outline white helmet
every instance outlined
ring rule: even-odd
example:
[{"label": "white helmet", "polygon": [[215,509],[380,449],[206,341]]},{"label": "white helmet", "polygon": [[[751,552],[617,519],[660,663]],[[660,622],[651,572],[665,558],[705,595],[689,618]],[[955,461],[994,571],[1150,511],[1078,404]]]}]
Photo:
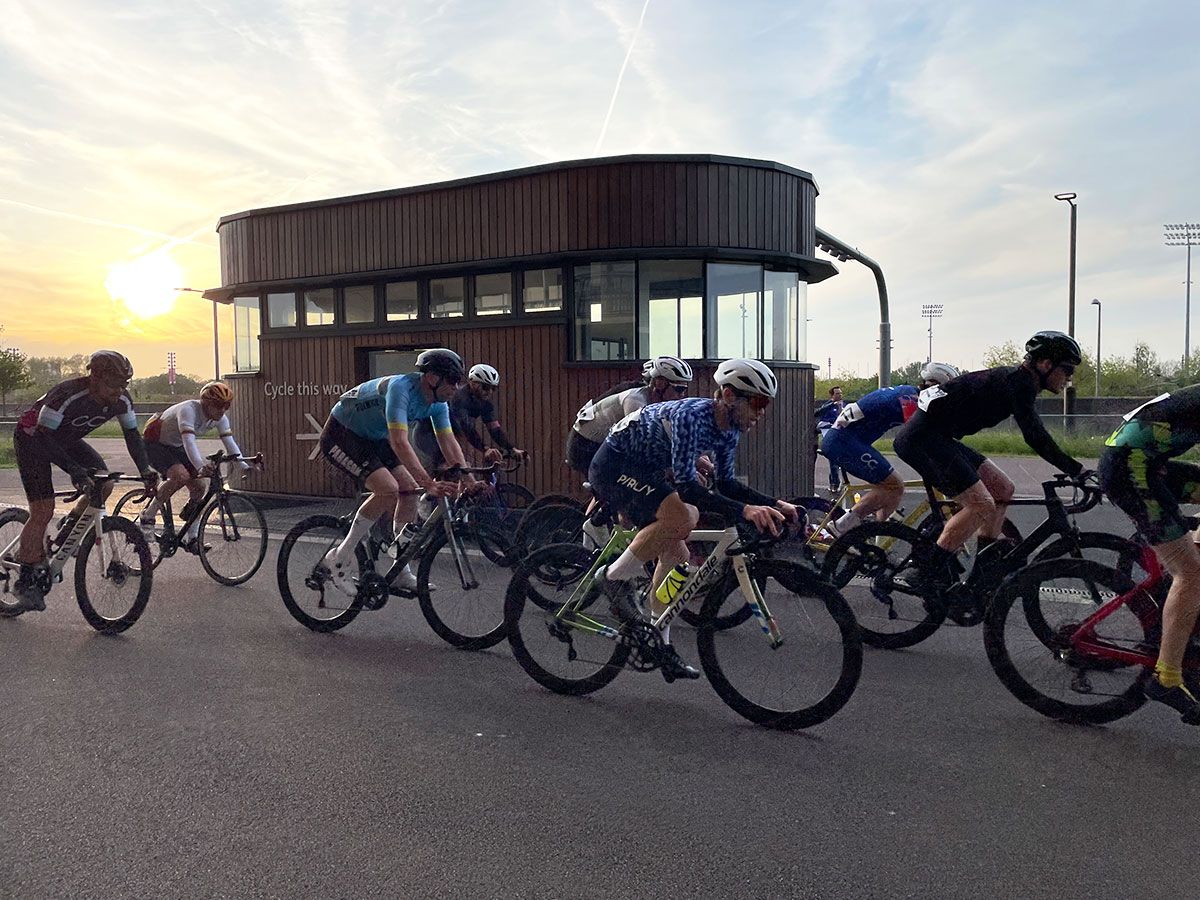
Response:
[{"label": "white helmet", "polygon": [[956,367],[945,363],[937,362],[931,362],[922,368],[920,375],[922,381],[943,385],[955,378],[959,377],[960,373]]},{"label": "white helmet", "polygon": [[468,374],[469,379],[490,386],[495,387],[499,385],[500,381],[500,376],[498,371],[492,366],[485,364],[476,364],[471,367]]},{"label": "white helmet", "polygon": [[649,359],[643,366],[642,370],[644,378],[648,381],[656,377],[661,377],[672,383],[686,383],[693,380],[693,372],[689,364],[679,358],[664,355]]},{"label": "white helmet", "polygon": [[735,358],[721,362],[714,375],[715,382],[722,387],[727,386],[747,394],[763,396],[769,398],[774,398],[778,390],[778,379],[765,364],[755,359]]}]

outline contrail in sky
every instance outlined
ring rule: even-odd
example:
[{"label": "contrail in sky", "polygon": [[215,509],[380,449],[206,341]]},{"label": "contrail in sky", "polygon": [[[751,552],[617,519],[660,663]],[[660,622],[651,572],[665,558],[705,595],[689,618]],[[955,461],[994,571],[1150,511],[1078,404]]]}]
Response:
[{"label": "contrail in sky", "polygon": [[0,198],[0,203],[44,214],[99,226],[129,231],[143,236],[168,240],[175,244],[182,243],[189,243],[201,246],[212,247],[211,243],[196,241],[191,238],[195,235],[184,238],[136,226],[42,207],[6,198]]},{"label": "contrail in sky", "polygon": [[607,112],[598,138],[592,153],[597,153],[604,139],[619,91],[624,74],[635,46],[646,15],[650,0],[645,0],[640,16],[625,57],[619,72]]}]

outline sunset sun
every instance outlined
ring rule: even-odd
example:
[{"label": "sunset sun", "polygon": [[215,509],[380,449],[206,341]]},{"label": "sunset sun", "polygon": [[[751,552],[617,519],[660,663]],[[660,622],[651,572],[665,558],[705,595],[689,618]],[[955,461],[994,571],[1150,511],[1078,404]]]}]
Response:
[{"label": "sunset sun", "polygon": [[165,314],[172,309],[183,277],[180,267],[164,253],[152,253],[135,259],[110,265],[105,286],[112,298],[123,303],[133,315],[142,318],[151,318]]}]

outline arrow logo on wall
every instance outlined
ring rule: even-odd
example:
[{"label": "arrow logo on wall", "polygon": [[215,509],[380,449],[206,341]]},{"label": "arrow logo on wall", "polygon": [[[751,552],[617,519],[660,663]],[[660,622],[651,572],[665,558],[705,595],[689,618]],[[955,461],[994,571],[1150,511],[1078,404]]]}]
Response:
[{"label": "arrow logo on wall", "polygon": [[311,433],[296,433],[294,438],[301,441],[306,440],[310,440],[317,442],[308,456],[308,461],[313,461],[318,455],[320,451],[319,440],[323,426],[310,413],[304,413],[305,417],[313,430]]}]

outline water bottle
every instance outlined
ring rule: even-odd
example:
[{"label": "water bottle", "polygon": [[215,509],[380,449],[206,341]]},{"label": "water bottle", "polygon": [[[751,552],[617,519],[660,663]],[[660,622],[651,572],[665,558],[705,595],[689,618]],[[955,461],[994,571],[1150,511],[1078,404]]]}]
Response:
[{"label": "water bottle", "polygon": [[666,605],[671,602],[685,583],[690,575],[690,567],[685,563],[680,563],[671,569],[664,580],[655,591],[655,596],[659,603]]}]

